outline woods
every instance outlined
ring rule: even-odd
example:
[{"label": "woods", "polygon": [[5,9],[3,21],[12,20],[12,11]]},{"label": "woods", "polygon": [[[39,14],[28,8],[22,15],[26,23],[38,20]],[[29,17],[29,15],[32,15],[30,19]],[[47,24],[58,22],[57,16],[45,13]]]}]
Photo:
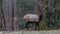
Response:
[{"label": "woods", "polygon": [[16,11],[16,0],[0,0],[2,1],[1,4],[1,10],[2,16],[1,17],[2,23],[1,21],[2,25],[2,30],[5,31],[3,30],[7,31],[6,30],[8,31],[17,30],[18,26],[16,24],[15,26],[17,18],[15,12],[16,14],[17,9]]},{"label": "woods", "polygon": [[[43,17],[42,21],[39,23],[39,26],[40,30],[51,30],[60,29],[60,0],[0,0],[0,30],[3,31],[15,31],[13,30],[17,31],[25,28],[25,21],[23,20],[23,16],[27,14],[38,14],[42,13]],[[35,27],[33,25],[35,24],[31,25],[30,23],[29,27]]]}]

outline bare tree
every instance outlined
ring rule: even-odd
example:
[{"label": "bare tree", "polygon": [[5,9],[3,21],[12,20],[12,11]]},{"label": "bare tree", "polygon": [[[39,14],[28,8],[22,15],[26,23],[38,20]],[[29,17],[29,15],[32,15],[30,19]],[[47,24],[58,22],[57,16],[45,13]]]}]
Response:
[{"label": "bare tree", "polygon": [[37,14],[41,13],[43,16],[43,20],[41,24],[40,22],[40,27],[41,31],[43,28],[41,27],[44,27],[46,29],[45,25],[46,27],[45,21],[44,21],[46,16],[45,7],[45,0],[35,0],[35,10],[34,10],[36,14]]},{"label": "bare tree", "polygon": [[[16,27],[18,27],[16,22],[14,18],[15,16],[16,18],[16,0],[4,0],[3,3],[3,9],[5,20],[6,25],[6,29],[7,31],[18,30],[18,28]],[[14,23],[14,21],[15,21],[15,22]]]},{"label": "bare tree", "polygon": [[3,9],[2,6],[2,0],[1,1],[1,26],[2,30],[6,31],[5,30],[6,26],[5,22],[5,18],[4,13],[2,9]]}]

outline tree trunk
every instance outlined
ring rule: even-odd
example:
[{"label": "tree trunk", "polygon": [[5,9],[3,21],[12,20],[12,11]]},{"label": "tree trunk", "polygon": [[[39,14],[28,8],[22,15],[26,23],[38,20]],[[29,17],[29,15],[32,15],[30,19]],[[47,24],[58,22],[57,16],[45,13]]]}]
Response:
[{"label": "tree trunk", "polygon": [[[44,16],[43,12],[44,13],[44,9],[43,8],[44,8],[44,0],[35,0],[35,10],[34,10],[36,14],[40,14],[41,13]],[[41,26],[43,26],[41,24],[44,24],[42,23],[40,24],[40,29],[41,29]],[[42,22],[43,22],[43,21]]]},{"label": "tree trunk", "polygon": [[[11,10],[15,12],[12,12],[12,20],[13,22],[11,23],[15,24],[13,26],[15,31],[19,30],[19,28],[17,22],[18,18],[17,17],[17,9],[16,4],[16,0],[13,0],[12,8],[14,8]],[[13,17],[14,17],[14,18],[13,19]]]},{"label": "tree trunk", "polygon": [[5,18],[2,6],[2,0],[1,1],[1,28],[3,29],[0,29],[5,31],[6,30],[5,27],[6,29]]},{"label": "tree trunk", "polygon": [[[3,3],[3,10],[5,18],[6,28],[7,31],[17,30],[19,29],[15,29],[18,27],[16,23],[15,25],[16,22],[14,22],[14,16],[16,15],[15,11],[16,13],[16,0],[4,0]],[[15,26],[16,26],[16,27],[15,28]]]}]

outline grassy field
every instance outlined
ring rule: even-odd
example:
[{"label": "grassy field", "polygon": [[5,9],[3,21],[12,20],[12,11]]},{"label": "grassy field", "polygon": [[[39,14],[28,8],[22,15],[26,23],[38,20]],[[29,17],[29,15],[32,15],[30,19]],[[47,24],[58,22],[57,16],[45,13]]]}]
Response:
[{"label": "grassy field", "polygon": [[60,34],[60,30],[52,30],[50,31],[19,31],[7,32],[2,32],[2,34]]}]

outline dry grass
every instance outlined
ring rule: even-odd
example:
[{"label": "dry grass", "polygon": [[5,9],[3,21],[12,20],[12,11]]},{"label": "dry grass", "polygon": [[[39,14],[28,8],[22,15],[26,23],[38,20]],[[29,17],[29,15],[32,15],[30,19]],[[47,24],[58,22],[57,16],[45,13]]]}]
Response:
[{"label": "dry grass", "polygon": [[37,31],[26,31],[23,30],[19,31],[10,31],[12,32],[3,31],[3,34],[60,34],[60,30],[49,30]]}]

